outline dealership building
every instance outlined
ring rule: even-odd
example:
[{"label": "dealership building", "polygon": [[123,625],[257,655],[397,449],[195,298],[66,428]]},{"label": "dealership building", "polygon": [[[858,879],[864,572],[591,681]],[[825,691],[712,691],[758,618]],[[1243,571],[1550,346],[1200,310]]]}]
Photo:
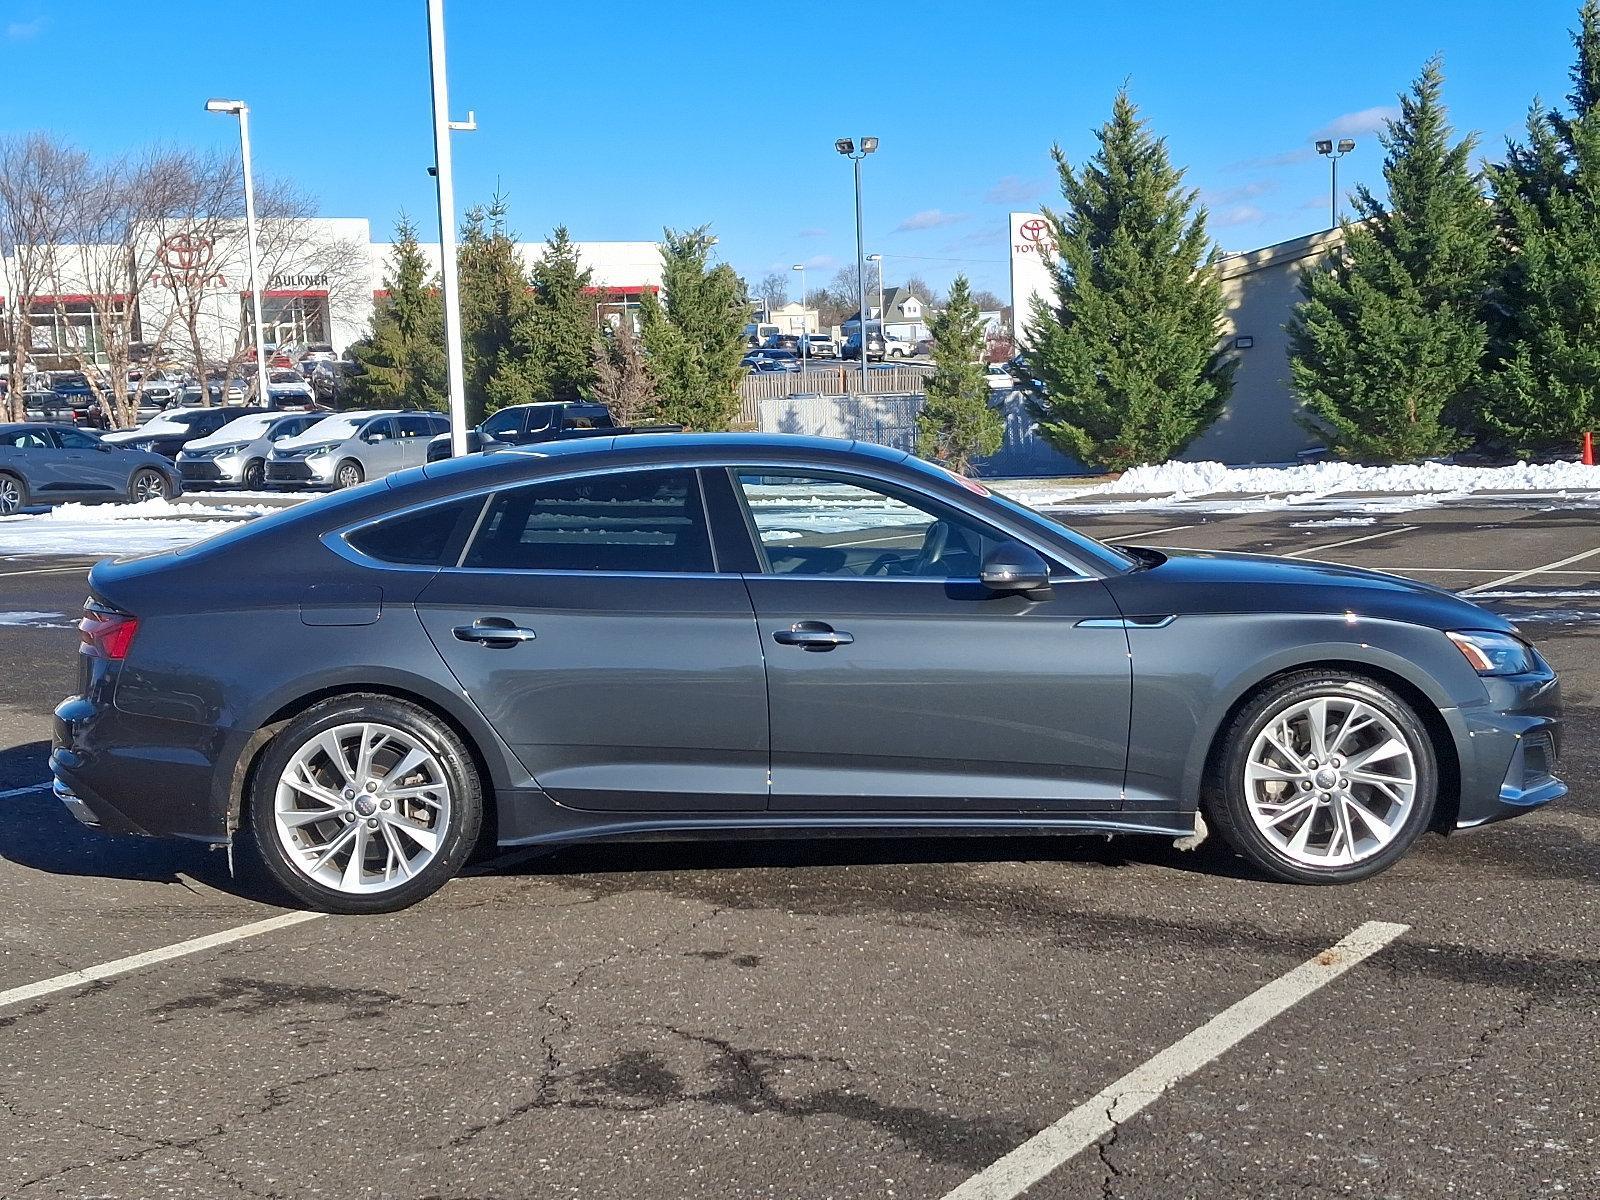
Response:
[{"label": "dealership building", "polygon": [[[192,327],[208,360],[235,360],[254,339],[247,247],[241,222],[153,226],[129,246],[74,245],[33,252],[31,265],[12,257],[0,260],[0,303],[12,303],[19,279],[32,275],[30,359],[39,369],[72,369],[81,361],[103,362],[101,326],[109,313],[131,313],[134,341],[163,347],[180,361],[188,359]],[[265,342],[271,345],[329,343],[339,352],[364,334],[392,271],[393,242],[373,241],[370,222],[362,217],[260,220],[258,237]],[[660,291],[662,270],[657,242],[576,242],[580,262],[592,272],[597,313],[614,319],[634,312],[645,295]],[[529,266],[544,252],[544,243],[518,243],[518,252]],[[436,271],[440,257],[437,243],[422,247]]]},{"label": "dealership building", "polygon": [[[1340,229],[1328,229],[1260,249],[1221,256],[1215,267],[1225,303],[1222,342],[1237,362],[1231,396],[1222,416],[1176,457],[1188,461],[1218,461],[1232,465],[1293,462],[1299,452],[1319,443],[1300,422],[1304,408],[1290,386],[1288,325],[1299,297],[1301,273],[1320,264],[1343,241]],[[1053,247],[1048,220],[1040,213],[1010,214],[1010,253],[1014,335],[1019,343],[1036,295],[1053,301],[1051,266]]]}]

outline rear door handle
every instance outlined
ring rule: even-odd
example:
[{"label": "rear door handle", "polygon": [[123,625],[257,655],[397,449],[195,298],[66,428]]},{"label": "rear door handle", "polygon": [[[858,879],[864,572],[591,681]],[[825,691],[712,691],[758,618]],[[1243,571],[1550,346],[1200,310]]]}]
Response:
[{"label": "rear door handle", "polygon": [[508,621],[496,618],[481,618],[470,625],[458,626],[453,629],[453,636],[459,640],[486,644],[507,646],[535,640],[537,634],[533,630],[516,626]]},{"label": "rear door handle", "polygon": [[853,635],[847,632],[835,630],[824,622],[814,621],[796,622],[790,629],[776,631],[773,635],[774,641],[781,645],[796,646],[809,650],[824,651],[853,643]]}]

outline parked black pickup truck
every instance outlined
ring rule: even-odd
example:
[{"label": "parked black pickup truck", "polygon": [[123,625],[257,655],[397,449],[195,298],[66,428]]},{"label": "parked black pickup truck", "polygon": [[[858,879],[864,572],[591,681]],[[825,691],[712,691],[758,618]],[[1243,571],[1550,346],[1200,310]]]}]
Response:
[{"label": "parked black pickup truck", "polygon": [[[581,437],[608,436],[645,432],[678,432],[683,427],[675,425],[656,425],[635,428],[616,425],[608,409],[600,404],[569,402],[548,402],[512,406],[496,411],[480,425],[468,431],[468,453],[486,452],[511,446]],[[430,440],[427,456],[429,463],[452,457],[450,434],[442,434]]]}]

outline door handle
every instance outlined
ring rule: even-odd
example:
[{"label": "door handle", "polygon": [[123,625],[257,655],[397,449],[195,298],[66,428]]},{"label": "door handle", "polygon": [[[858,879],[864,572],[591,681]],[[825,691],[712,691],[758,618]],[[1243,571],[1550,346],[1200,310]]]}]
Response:
[{"label": "door handle", "polygon": [[458,626],[453,629],[453,635],[457,640],[493,645],[510,645],[535,640],[537,634],[533,630],[515,626],[505,620],[481,618],[470,625]]},{"label": "door handle", "polygon": [[802,621],[794,624],[790,629],[776,631],[773,636],[775,642],[782,645],[797,646],[808,650],[825,651],[853,643],[853,635],[847,632],[835,630],[825,623],[816,621]]}]

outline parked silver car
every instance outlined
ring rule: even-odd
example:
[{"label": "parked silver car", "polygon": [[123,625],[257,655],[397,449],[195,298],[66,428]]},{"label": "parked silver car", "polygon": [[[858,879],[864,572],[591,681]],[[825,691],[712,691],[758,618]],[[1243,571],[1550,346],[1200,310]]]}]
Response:
[{"label": "parked silver car", "polygon": [[322,413],[290,413],[266,412],[238,418],[212,434],[189,442],[177,456],[177,466],[186,484],[202,486],[237,486],[254,490],[264,486],[266,479],[265,469],[268,456],[276,445],[303,434],[328,414]]},{"label": "parked silver car", "polygon": [[330,415],[301,435],[280,441],[267,457],[265,474],[268,485],[297,488],[346,488],[410,467],[424,465],[428,441],[449,429],[447,420],[442,414],[418,412],[356,411]]}]

